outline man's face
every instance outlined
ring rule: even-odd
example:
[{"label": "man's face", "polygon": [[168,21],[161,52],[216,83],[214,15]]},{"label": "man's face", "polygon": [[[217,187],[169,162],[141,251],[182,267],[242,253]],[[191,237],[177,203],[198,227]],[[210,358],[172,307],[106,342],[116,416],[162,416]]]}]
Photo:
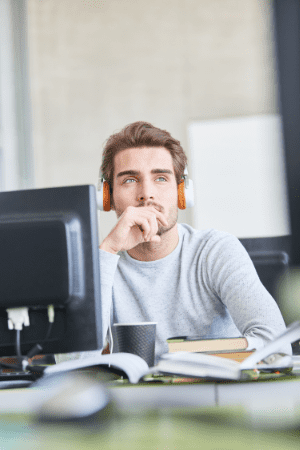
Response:
[{"label": "man's face", "polygon": [[165,215],[169,225],[165,227],[158,221],[158,235],[161,235],[174,227],[177,222],[178,212],[178,202],[177,185],[172,158],[170,152],[163,147],[144,147],[140,148],[130,148],[122,151],[115,156],[114,161],[113,198],[112,204],[118,219],[128,206],[140,207],[147,206],[153,206]]}]

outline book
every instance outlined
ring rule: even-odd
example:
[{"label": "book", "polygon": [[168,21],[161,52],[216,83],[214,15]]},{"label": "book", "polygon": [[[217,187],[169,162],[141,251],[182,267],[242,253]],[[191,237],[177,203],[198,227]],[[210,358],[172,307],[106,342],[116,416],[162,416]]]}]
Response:
[{"label": "book", "polygon": [[235,350],[231,351],[211,352],[200,352],[207,354],[224,358],[227,358],[235,361],[240,362],[244,361],[247,357],[251,355],[255,350],[250,350],[234,351]]},{"label": "book", "polygon": [[187,337],[175,337],[167,339],[168,349],[170,353],[181,351],[196,352],[210,352],[234,350],[246,350],[247,346],[247,342],[246,338],[242,337],[230,338],[219,338],[203,339],[200,337],[195,337],[191,338]]},{"label": "book", "polygon": [[117,353],[97,355],[90,356],[86,358],[69,360],[57,364],[46,368],[44,372],[44,376],[88,368],[92,368],[98,366],[112,367],[125,373],[128,378],[130,383],[135,384],[144,376],[149,373],[149,367],[145,360],[135,354],[119,352],[121,353]]},{"label": "book", "polygon": [[[146,375],[157,373],[189,376],[199,378],[210,378],[234,380],[239,379],[240,375],[239,363],[231,360],[210,355],[196,354],[185,352],[179,352],[175,353],[162,355],[159,362],[156,366],[149,368],[147,364],[143,359],[136,355],[128,353],[117,353],[101,355],[97,355],[85,358],[65,361],[46,368],[44,372],[44,376],[57,374],[66,372],[99,366],[111,367],[120,370],[126,374],[130,383],[136,384]],[[199,360],[198,356],[202,357]]]},{"label": "book", "polygon": [[238,362],[228,359],[206,354],[187,352],[175,352],[173,353],[168,353],[163,355],[155,368],[156,372],[168,375],[179,375],[187,377],[205,378],[212,379],[239,380],[241,376],[240,364]]},{"label": "book", "polygon": [[159,372],[165,374],[170,374],[188,377],[188,376],[211,379],[240,380],[244,370],[276,370],[283,371],[294,367],[293,356],[280,353],[281,349],[300,338],[300,323],[297,321],[287,327],[285,331],[275,339],[262,348],[253,352],[240,363],[230,359],[201,352],[196,353],[187,351],[167,353],[163,355],[155,369]]},{"label": "book", "polygon": [[79,370],[83,368],[99,366],[113,367],[122,371],[128,376],[129,382],[135,384],[139,382],[144,376],[156,373],[161,374],[171,374],[186,377],[231,380],[240,380],[244,370],[251,370],[255,369],[262,370],[282,370],[293,367],[293,360],[292,356],[280,353],[281,349],[300,338],[300,323],[297,321],[287,327],[287,329],[279,336],[261,349],[250,353],[250,355],[241,362],[235,361],[229,358],[213,355],[215,354],[187,352],[188,351],[167,353],[162,355],[157,365],[153,367],[149,368],[146,362],[138,356],[128,353],[98,354],[91,357],[62,362],[46,368],[43,376],[51,375],[73,370]]},{"label": "book", "polygon": [[254,350],[247,351],[247,341],[245,337],[231,338],[216,338],[202,339],[199,337],[188,338],[190,337],[175,337],[167,340],[169,351],[169,353],[179,352],[184,351],[196,353],[200,352],[234,360],[234,361],[241,362],[253,353]]}]

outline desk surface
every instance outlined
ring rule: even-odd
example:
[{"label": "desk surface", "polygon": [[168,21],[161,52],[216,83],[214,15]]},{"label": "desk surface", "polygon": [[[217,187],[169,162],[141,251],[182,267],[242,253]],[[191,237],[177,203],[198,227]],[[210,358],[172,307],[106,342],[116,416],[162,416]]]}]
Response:
[{"label": "desk surface", "polygon": [[69,426],[39,425],[23,417],[1,416],[1,446],[6,450],[39,450],[43,449],[52,450],[74,450],[97,449],[118,450],[122,449],[135,450],[162,450],[168,449],[185,450],[189,449],[212,450],[220,449],[225,450],[283,450],[299,450],[299,436],[291,432],[279,432],[275,431],[263,432],[252,428],[239,411],[232,412],[225,409],[213,409],[213,411],[209,409],[201,410],[182,409],[178,410],[161,410],[149,411],[142,414],[122,414],[112,420],[105,425],[99,423],[84,427],[77,424]]},{"label": "desk surface", "polygon": [[5,450],[66,449],[82,449],[105,448],[111,450],[123,448],[132,450],[155,449],[188,449],[199,448],[205,450],[222,449],[265,450],[299,449],[300,435],[298,431],[300,423],[300,378],[288,378],[273,382],[231,383],[208,383],[185,385],[116,386],[108,388],[114,401],[112,409],[108,410],[105,419],[100,417],[84,424],[79,423],[66,425],[58,424],[43,425],[38,423],[34,408],[42,398],[43,392],[36,389],[29,389],[6,391],[0,392],[2,414],[0,415],[1,427],[1,445]]}]

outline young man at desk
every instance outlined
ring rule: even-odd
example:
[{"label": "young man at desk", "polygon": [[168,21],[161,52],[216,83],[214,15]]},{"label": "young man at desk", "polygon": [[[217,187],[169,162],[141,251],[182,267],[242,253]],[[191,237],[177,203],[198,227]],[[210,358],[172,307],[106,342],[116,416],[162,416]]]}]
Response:
[{"label": "young man at desk", "polygon": [[103,330],[105,339],[110,323],[157,322],[156,347],[156,358],[169,350],[165,339],[181,335],[196,336],[231,337],[244,336],[247,349],[258,349],[284,331],[285,325],[277,304],[262,284],[247,252],[235,236],[215,229],[197,230],[186,224],[177,224],[178,206],[184,204],[183,176],[187,163],[187,158],[179,142],[167,132],[144,122],[135,122],[109,138],[104,149],[101,170],[104,186],[106,210],[113,209],[119,221],[100,245],[100,257]]}]

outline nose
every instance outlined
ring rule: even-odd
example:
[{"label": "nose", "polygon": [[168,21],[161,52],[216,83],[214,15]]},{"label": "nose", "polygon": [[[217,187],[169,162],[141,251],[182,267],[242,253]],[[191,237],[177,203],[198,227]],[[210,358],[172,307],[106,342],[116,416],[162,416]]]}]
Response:
[{"label": "nose", "polygon": [[147,180],[144,180],[139,183],[138,200],[138,201],[142,201],[145,202],[150,199],[153,200],[154,200],[154,190],[153,186],[151,182]]}]

